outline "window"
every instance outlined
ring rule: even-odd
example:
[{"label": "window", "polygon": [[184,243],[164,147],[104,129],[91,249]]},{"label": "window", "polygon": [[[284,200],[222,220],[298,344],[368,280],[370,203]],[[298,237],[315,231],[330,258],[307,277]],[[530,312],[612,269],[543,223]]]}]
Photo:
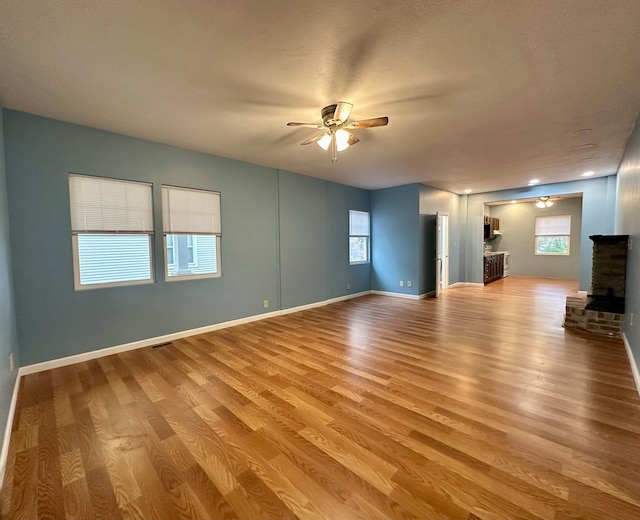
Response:
[{"label": "window", "polygon": [[152,282],[151,248],[153,232],[152,195],[151,184],[75,174],[69,174],[69,184],[75,290],[80,290]]},{"label": "window", "polygon": [[535,255],[569,255],[570,251],[570,239],[571,215],[560,215],[558,216],[542,216],[536,217],[535,226]]},{"label": "window", "polygon": [[369,212],[349,210],[349,260],[350,264],[369,263],[369,238],[370,234],[369,225]]},{"label": "window", "polygon": [[216,192],[167,186],[162,186],[164,242],[165,250],[165,271],[167,280],[172,280],[215,277],[220,276],[220,240],[221,236],[220,213],[220,194]]}]

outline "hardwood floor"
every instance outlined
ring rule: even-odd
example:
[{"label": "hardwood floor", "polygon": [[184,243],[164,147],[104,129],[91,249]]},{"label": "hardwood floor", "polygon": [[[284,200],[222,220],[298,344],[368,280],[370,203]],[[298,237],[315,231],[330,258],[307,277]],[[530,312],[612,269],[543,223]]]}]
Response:
[{"label": "hardwood floor", "polygon": [[609,518],[634,520],[640,517],[640,403],[622,341],[562,329],[564,298],[578,290],[573,282],[511,277],[484,287],[449,288],[439,300],[414,301],[374,295],[193,337],[156,348],[150,347],[26,376],[21,381],[1,502],[2,518],[111,518],[376,519],[381,518],[528,519]]}]

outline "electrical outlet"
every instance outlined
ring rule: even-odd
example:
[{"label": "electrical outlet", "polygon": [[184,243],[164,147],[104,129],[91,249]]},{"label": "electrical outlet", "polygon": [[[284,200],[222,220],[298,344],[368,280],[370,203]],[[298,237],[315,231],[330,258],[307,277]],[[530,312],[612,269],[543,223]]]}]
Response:
[{"label": "electrical outlet", "polygon": [[13,372],[14,368],[14,359],[12,351],[9,355],[9,366],[10,372]]},{"label": "electrical outlet", "polygon": [[264,300],[263,302],[263,306],[266,310],[269,306],[269,302],[268,300]]},{"label": "electrical outlet", "polygon": [[350,290],[351,286],[350,283],[347,283],[346,285],[346,289],[349,290]]},{"label": "electrical outlet", "polygon": [[404,281],[401,280],[400,283],[400,287],[404,287]]},{"label": "electrical outlet", "polygon": [[411,281],[407,281],[407,287],[412,287],[412,283]]}]

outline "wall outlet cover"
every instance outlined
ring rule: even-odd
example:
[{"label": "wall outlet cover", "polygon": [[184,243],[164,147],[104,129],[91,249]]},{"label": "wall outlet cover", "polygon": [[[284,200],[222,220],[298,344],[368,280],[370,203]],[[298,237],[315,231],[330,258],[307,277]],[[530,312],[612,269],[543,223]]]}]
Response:
[{"label": "wall outlet cover", "polygon": [[403,287],[404,285],[404,281],[400,281],[400,287]]},{"label": "wall outlet cover", "polygon": [[269,307],[269,302],[268,300],[264,300],[263,303],[263,308],[265,308],[265,309]]}]

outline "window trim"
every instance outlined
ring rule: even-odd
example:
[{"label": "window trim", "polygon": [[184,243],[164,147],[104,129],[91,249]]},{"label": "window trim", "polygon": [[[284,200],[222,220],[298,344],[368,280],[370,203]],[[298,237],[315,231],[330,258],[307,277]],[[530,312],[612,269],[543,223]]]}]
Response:
[{"label": "window trim", "polygon": [[[217,269],[215,273],[193,274],[169,275],[169,266],[167,262],[167,247],[166,245],[167,233],[163,233],[163,245],[165,281],[169,282],[191,280],[214,278],[218,278],[222,276],[221,255],[221,235],[213,235],[216,240],[216,263]],[[174,244],[174,260],[176,259],[175,250],[175,241]],[[189,264],[190,267],[198,266],[196,261],[194,265]],[[168,233],[172,235],[177,235],[174,233]],[[170,265],[175,267],[175,263]]]},{"label": "window trim", "polygon": [[[164,266],[165,281],[169,282],[178,281],[217,278],[222,277],[221,248],[221,193],[216,190],[204,189],[162,184],[161,189],[163,233],[163,244]],[[214,236],[216,240],[216,271],[212,273],[185,274],[177,275],[169,275],[169,268],[167,250],[167,235],[208,236]],[[187,232],[183,230],[176,230],[170,229],[175,225],[171,221],[171,207],[166,205],[170,202],[170,190],[181,190],[205,194],[212,194],[216,200],[216,204],[214,213],[217,219],[212,225],[211,232],[195,231]],[[198,248],[196,239],[192,247],[194,255],[194,262],[189,262],[188,267],[195,268],[199,266],[197,255]],[[177,259],[175,239],[174,242],[174,264],[170,264],[175,267],[175,262]]]},{"label": "window trim", "polygon": [[[562,257],[570,256],[571,252],[571,225],[572,219],[570,214],[568,215],[536,215],[534,223],[534,256],[564,256]],[[551,218],[558,218],[560,217],[564,217],[568,218],[568,226],[569,234],[559,233],[552,233],[538,234],[538,219]],[[545,237],[543,238],[551,237],[566,238],[567,248],[567,252],[539,252],[539,239]]]},{"label": "window trim", "polygon": [[[75,291],[80,291],[138,285],[143,285],[155,283],[154,259],[154,238],[155,234],[154,223],[153,184],[149,182],[88,174],[69,172],[67,177],[69,200],[69,210],[72,244],[72,265]],[[128,235],[143,235],[147,236],[149,251],[149,278],[137,280],[127,280],[112,282],[89,284],[82,284],[80,273],[80,254],[78,240],[79,235],[103,235],[107,236]],[[131,230],[129,221],[121,227],[107,228],[102,220],[99,229],[90,229],[84,220],[84,226],[77,226],[78,220],[74,216],[79,207],[84,211],[88,199],[82,198],[77,201],[74,197],[74,183],[71,178],[82,179],[91,179],[95,181],[103,181],[111,183],[132,184],[140,186],[144,186],[148,189],[146,207],[149,211],[148,219],[144,220]],[[122,220],[117,223],[123,224]],[[100,206],[109,208],[109,206]]]},{"label": "window trim", "polygon": [[[571,235],[534,235],[534,256],[570,256],[571,252],[570,244],[571,242]],[[563,238],[563,237],[567,239],[567,253],[559,252],[546,252],[548,253],[538,251],[538,240],[541,238],[546,238],[549,237],[554,237]]]},{"label": "window trim", "polygon": [[118,282],[111,282],[95,284],[80,284],[80,264],[78,242],[78,235],[91,234],[117,235],[118,233],[72,233],[72,248],[73,262],[74,290],[80,291],[118,287],[152,284],[155,282],[154,273],[153,250],[153,234],[145,233],[119,233],[129,235],[134,234],[147,235],[149,247],[150,271],[150,277],[147,279],[122,281]]},{"label": "window trim", "polygon": [[[349,224],[348,247],[348,253],[349,265],[356,265],[371,264],[370,238],[370,211],[354,210],[349,210]],[[352,213],[366,213],[367,217],[369,234],[365,235],[361,234],[352,234],[351,219]],[[351,261],[351,238],[365,238],[366,242],[366,260],[360,261]]]}]

